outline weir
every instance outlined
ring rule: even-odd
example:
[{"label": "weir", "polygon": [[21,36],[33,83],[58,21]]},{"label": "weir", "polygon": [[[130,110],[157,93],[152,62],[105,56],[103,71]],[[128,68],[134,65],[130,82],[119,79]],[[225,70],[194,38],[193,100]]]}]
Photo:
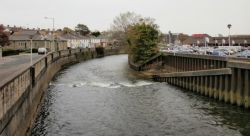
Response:
[{"label": "weir", "polygon": [[[101,57],[96,53],[95,49],[74,49],[70,50],[63,50],[56,52],[50,53],[45,56],[36,62],[34,64],[23,69],[17,74],[12,77],[7,77],[2,81],[0,83],[0,136],[21,136],[28,134],[32,125],[38,109],[41,100],[44,93],[47,89],[49,83],[56,73],[61,69],[63,65],[68,64],[74,63],[86,60],[96,58],[97,56]],[[115,54],[119,54],[119,49],[106,49],[104,56]]]},{"label": "weir", "polygon": [[154,63],[160,63],[167,72],[153,75],[153,80],[160,82],[165,82],[185,89],[191,91],[228,103],[234,104],[248,108],[250,107],[250,86],[249,88],[250,80],[250,59],[228,57],[224,57],[203,55],[188,54],[170,53],[165,53],[155,56],[151,59],[143,64],[139,65],[136,65],[130,62],[130,66],[135,70],[140,71],[145,70],[149,70]]}]

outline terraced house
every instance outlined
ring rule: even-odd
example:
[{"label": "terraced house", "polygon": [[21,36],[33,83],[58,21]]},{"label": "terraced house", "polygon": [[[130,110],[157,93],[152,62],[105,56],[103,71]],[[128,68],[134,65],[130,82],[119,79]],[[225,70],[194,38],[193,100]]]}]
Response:
[{"label": "terraced house", "polygon": [[62,50],[67,48],[67,41],[60,37],[55,35],[53,41],[53,37],[51,33],[46,31],[36,30],[24,30],[22,29],[15,32],[14,33],[14,34],[9,37],[10,43],[10,44],[11,45],[3,47],[6,49],[10,49],[21,50],[30,49],[31,47],[31,39],[32,41],[32,48],[37,49],[41,47],[45,47],[50,49],[51,50]]},{"label": "terraced house", "polygon": [[109,44],[109,40],[103,36],[99,36],[97,37],[89,35],[85,36],[83,36],[79,34],[73,32],[71,33],[61,34],[60,37],[61,37],[65,40],[67,41],[67,47],[74,48],[93,48],[97,46],[104,46],[104,47],[108,45]]}]

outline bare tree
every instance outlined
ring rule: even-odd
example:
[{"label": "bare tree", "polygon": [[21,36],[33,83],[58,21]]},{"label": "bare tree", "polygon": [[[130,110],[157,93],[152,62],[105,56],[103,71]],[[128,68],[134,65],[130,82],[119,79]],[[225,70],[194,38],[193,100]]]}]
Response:
[{"label": "bare tree", "polygon": [[1,47],[8,45],[9,45],[9,35],[6,31],[5,33],[5,29],[3,25],[0,25],[0,46],[3,46]]},{"label": "bare tree", "polygon": [[[152,18],[148,17],[143,17],[140,15],[133,12],[125,12],[127,13],[122,13],[114,18],[113,22],[111,26],[111,30],[109,30],[109,32],[111,35],[111,39],[114,39],[119,41],[120,45],[124,45],[123,46],[127,45],[127,39],[126,34],[128,30],[129,27],[137,24],[140,23],[148,24],[153,26],[153,25],[155,25],[154,21],[156,21]],[[155,28],[158,28],[158,26],[154,26]]]},{"label": "bare tree", "polygon": [[125,12],[127,13],[122,13],[118,16],[115,17],[113,21],[113,24],[111,26],[111,30],[113,31],[117,31],[126,32],[128,27],[128,26],[138,23],[142,17],[140,16],[142,15],[139,15],[133,12]]}]

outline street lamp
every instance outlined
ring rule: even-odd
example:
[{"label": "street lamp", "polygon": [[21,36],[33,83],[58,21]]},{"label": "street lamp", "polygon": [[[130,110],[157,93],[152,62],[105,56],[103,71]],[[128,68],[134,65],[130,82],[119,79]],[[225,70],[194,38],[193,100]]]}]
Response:
[{"label": "street lamp", "polygon": [[33,61],[32,63],[33,59],[32,55],[33,51],[32,52],[33,48],[33,35],[31,35],[29,36],[30,40],[30,52],[31,50],[30,57],[30,65],[32,65]]},{"label": "street lamp", "polygon": [[45,57],[47,53],[47,36],[45,34],[44,38],[45,44]]},{"label": "street lamp", "polygon": [[52,47],[53,51],[55,51],[55,47],[53,46],[55,46],[54,41],[54,29],[55,19],[52,17],[44,17],[44,19],[48,19],[52,20],[53,24],[52,37],[52,41],[53,45],[52,43],[53,49]]},{"label": "street lamp", "polygon": [[171,31],[169,31],[169,45],[171,45]]},{"label": "street lamp", "polygon": [[228,39],[229,37],[228,41],[229,39],[229,46],[231,46],[231,43],[230,38],[231,38],[230,34],[230,30],[232,26],[233,25],[229,24],[227,26],[229,30],[229,34]]}]

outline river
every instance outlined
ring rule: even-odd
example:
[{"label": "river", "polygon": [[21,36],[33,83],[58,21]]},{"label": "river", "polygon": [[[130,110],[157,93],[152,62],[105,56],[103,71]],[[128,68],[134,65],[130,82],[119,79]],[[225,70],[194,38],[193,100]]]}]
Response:
[{"label": "river", "polygon": [[31,135],[38,136],[242,136],[250,136],[250,111],[248,110],[213,100],[206,97],[171,86],[166,83],[159,83],[142,79],[136,76],[135,72],[128,68],[128,64],[127,55],[117,55],[98,59],[91,60],[68,67],[60,71],[51,82],[47,92],[41,105],[41,110],[38,114],[34,126],[33,126]]}]

